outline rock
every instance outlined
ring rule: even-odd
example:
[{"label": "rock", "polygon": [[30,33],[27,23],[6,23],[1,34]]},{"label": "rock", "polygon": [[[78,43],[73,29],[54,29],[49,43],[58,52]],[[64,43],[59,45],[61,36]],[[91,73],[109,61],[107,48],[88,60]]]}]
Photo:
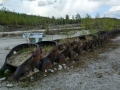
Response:
[{"label": "rock", "polygon": [[11,88],[15,85],[12,84],[7,84],[6,87]]},{"label": "rock", "polygon": [[45,72],[48,72],[46,69]]},{"label": "rock", "polygon": [[58,67],[58,70],[62,70],[63,68],[60,64]]},{"label": "rock", "polygon": [[67,61],[69,58],[70,57],[67,57]]},{"label": "rock", "polygon": [[6,80],[6,77],[2,77],[4,78],[0,78],[0,81],[2,81]]},{"label": "rock", "polygon": [[32,81],[34,81],[34,77],[31,76],[30,79]]},{"label": "rock", "polygon": [[67,68],[66,64],[62,64],[64,69],[66,69]]},{"label": "rock", "polygon": [[14,56],[17,52],[15,51],[13,51]]},{"label": "rock", "polygon": [[94,74],[98,77],[96,78],[102,78],[103,77],[102,73],[96,73]]},{"label": "rock", "polygon": [[64,66],[67,64],[62,64]]},{"label": "rock", "polygon": [[73,68],[73,66],[70,67]]},{"label": "rock", "polygon": [[54,61],[54,65],[57,65],[56,61],[55,63]]},{"label": "rock", "polygon": [[51,73],[55,72],[53,71],[55,70],[51,70]]},{"label": "rock", "polygon": [[57,69],[58,68],[54,68],[55,72]]},{"label": "rock", "polygon": [[88,73],[86,76],[87,77],[89,77]]},{"label": "rock", "polygon": [[44,78],[45,77],[48,75],[44,74]]},{"label": "rock", "polygon": [[34,68],[34,72],[36,73],[40,71],[36,68]]},{"label": "rock", "polygon": [[48,69],[48,73],[49,72],[53,73],[55,71],[51,69]]},{"label": "rock", "polygon": [[73,61],[73,65],[75,62],[76,61]]},{"label": "rock", "polygon": [[68,68],[66,67],[68,66],[64,66],[64,69]]},{"label": "rock", "polygon": [[62,65],[57,66],[60,68],[62,68]]}]

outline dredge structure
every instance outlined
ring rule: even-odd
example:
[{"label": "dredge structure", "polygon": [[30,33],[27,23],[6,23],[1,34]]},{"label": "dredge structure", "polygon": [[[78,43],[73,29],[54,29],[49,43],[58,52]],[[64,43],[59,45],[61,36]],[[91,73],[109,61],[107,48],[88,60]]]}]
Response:
[{"label": "dredge structure", "polygon": [[[120,33],[120,30],[119,30],[115,29],[117,30],[107,31],[102,31],[98,32],[94,35],[91,34],[87,35],[78,36],[78,37],[67,38],[63,40],[62,39],[51,41],[42,41],[35,44],[29,44],[27,43],[18,45],[13,48],[8,54],[5,59],[5,61],[1,69],[3,73],[4,73],[6,69],[10,69],[8,70],[12,71],[14,79],[17,80],[19,80],[22,76],[31,71],[34,72],[34,68],[36,68],[41,71],[44,72],[45,70],[50,68],[54,66],[54,62],[57,63],[64,63],[69,57],[72,60],[76,60],[79,58],[76,56],[80,56],[83,51],[87,51],[94,48],[95,47],[102,45],[106,40],[113,36],[115,36]],[[21,63],[19,62],[21,64],[16,65],[9,63],[8,62],[9,58],[13,56],[14,56],[14,52],[18,53],[17,52],[24,48],[29,48],[29,46],[33,46],[34,48],[34,50],[32,50],[30,56],[27,58]]]}]

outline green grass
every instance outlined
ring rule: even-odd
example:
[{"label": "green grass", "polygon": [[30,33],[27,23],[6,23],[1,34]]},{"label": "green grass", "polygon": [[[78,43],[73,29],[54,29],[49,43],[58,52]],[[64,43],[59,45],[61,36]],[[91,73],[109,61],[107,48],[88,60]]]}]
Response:
[{"label": "green grass", "polygon": [[0,68],[0,78],[4,77],[4,74]]},{"label": "green grass", "polygon": [[17,53],[18,55],[23,53],[26,52],[30,52],[31,51],[32,52],[33,51],[35,47],[31,46],[30,48],[24,48],[18,51]]},{"label": "green grass", "polygon": [[39,46],[44,50],[49,50],[53,48],[53,45],[47,45],[43,46]]},{"label": "green grass", "polygon": [[13,72],[8,69],[6,69],[4,73],[5,76],[8,76],[12,74],[12,73]]}]

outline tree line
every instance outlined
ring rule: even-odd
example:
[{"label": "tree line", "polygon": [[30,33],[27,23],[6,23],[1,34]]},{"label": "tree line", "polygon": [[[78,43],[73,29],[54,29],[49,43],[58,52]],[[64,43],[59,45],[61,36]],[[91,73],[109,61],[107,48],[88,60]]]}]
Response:
[{"label": "tree line", "polygon": [[85,15],[85,17],[81,17],[79,13],[78,12],[75,16],[74,14],[71,19],[70,19],[69,15],[66,15],[65,18],[59,17],[61,18],[55,18],[53,15],[50,19],[50,17],[45,17],[34,15],[28,15],[23,13],[19,13],[7,10],[7,9],[3,7],[0,11],[0,25],[15,26],[21,25],[26,26],[36,26],[40,25],[43,27],[41,28],[46,28],[46,26],[51,25],[58,25],[73,24],[79,24],[82,29],[93,30],[111,30],[117,28],[119,28],[120,24],[120,20],[116,18],[104,17],[100,18],[100,15],[98,14],[96,14],[95,18],[93,18],[88,14]]}]

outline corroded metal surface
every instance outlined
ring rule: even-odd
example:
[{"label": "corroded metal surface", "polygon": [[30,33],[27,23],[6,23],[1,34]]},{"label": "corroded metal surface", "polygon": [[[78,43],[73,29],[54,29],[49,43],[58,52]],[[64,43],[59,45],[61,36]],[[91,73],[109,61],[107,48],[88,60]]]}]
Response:
[{"label": "corroded metal surface", "polygon": [[[96,47],[97,47],[103,44],[106,40],[115,35],[120,33],[120,30],[115,30],[111,31],[101,31],[97,33],[95,34],[97,35],[88,35],[91,39],[87,39],[87,36],[85,36],[85,35],[73,38],[69,38],[64,41],[63,43],[59,43],[60,40],[52,41],[45,41],[39,42],[34,45],[36,47],[35,51],[33,51],[31,56],[22,64],[17,67],[15,67],[6,63],[8,57],[9,58],[12,54],[13,56],[13,51],[19,51],[24,45],[24,48],[27,48],[28,46],[28,44],[22,44],[17,46],[12,49],[6,57],[5,62],[2,68],[1,68],[3,72],[7,69],[9,69],[14,73],[14,77],[16,80],[24,74],[30,71],[34,71],[34,68],[38,68],[37,69],[44,72],[45,70],[51,68],[53,65],[54,67],[54,62],[59,63],[63,63],[68,59],[75,60],[79,59],[77,57],[77,55],[81,55],[82,52],[85,51],[93,50],[95,46]],[[51,48],[47,51],[44,50],[43,46],[51,46]]]}]

